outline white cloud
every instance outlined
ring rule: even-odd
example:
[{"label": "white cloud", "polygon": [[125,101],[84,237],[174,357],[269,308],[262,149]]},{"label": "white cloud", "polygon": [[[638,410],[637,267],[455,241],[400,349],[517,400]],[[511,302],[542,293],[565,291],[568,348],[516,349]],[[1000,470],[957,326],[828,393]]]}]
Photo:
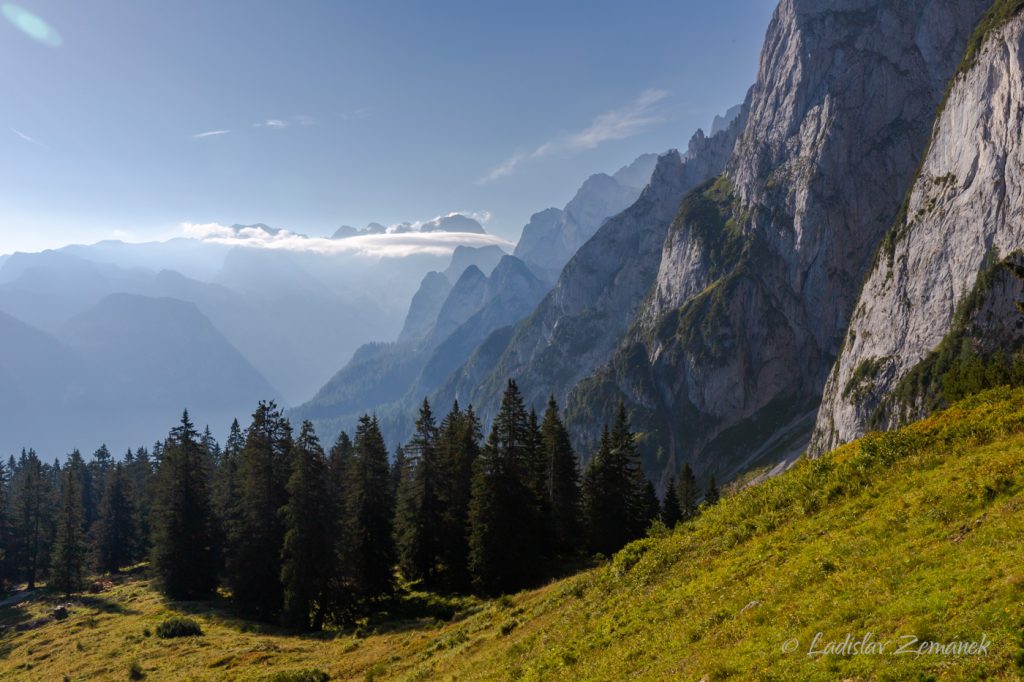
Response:
[{"label": "white cloud", "polygon": [[213,243],[243,247],[337,255],[348,254],[360,256],[383,258],[401,258],[419,254],[443,256],[450,255],[458,245],[479,246],[496,245],[510,251],[514,248],[514,244],[494,235],[469,233],[432,232],[411,232],[356,236],[338,240],[300,235],[283,230],[275,234],[270,234],[257,228],[236,229],[215,223],[200,224],[182,223],[181,230],[185,236]]},{"label": "white cloud", "polygon": [[633,102],[625,107],[598,116],[590,127],[570,137],[564,145],[569,149],[588,149],[593,148],[607,141],[623,139],[639,134],[649,127],[662,121],[663,117],[653,108],[667,96],[668,92],[660,90],[647,90]]},{"label": "white cloud", "polygon": [[48,149],[48,147],[34,138],[23,132],[15,128],[11,128],[11,131],[17,136],[24,141]]},{"label": "white cloud", "polygon": [[268,119],[263,122],[254,124],[253,127],[257,128],[266,127],[264,128],[280,129],[287,128],[289,124],[287,121],[280,119]]},{"label": "white cloud", "polygon": [[524,154],[516,154],[494,167],[480,179],[478,184],[484,184],[512,174],[515,170],[528,156]]},{"label": "white cloud", "polygon": [[367,118],[372,115],[372,111],[367,108],[360,108],[349,112],[342,112],[340,115],[340,119],[344,121]]},{"label": "white cloud", "polygon": [[218,238],[231,238],[235,237],[236,232],[233,228],[214,223],[197,224],[195,223],[182,223],[181,228],[183,235],[190,238],[204,240]]},{"label": "white cloud", "polygon": [[599,115],[588,128],[544,143],[531,152],[515,154],[493,168],[480,178],[477,184],[485,184],[512,174],[524,162],[531,159],[541,158],[558,152],[573,152],[594,148],[607,141],[625,139],[636,135],[664,120],[663,114],[657,110],[657,105],[669,95],[668,91],[651,89],[643,92],[634,101],[623,107]]},{"label": "white cloud", "polygon": [[200,133],[192,135],[193,139],[199,139],[208,137],[217,136],[228,134],[232,132],[232,130],[226,129],[220,130],[213,130]]}]

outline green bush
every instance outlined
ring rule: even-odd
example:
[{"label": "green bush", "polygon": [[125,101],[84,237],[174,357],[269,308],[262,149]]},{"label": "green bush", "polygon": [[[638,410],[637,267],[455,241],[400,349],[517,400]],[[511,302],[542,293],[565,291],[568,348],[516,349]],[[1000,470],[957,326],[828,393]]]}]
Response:
[{"label": "green bush", "polygon": [[202,636],[203,633],[198,622],[191,618],[174,616],[166,619],[157,626],[156,631],[156,635],[160,638],[171,638],[197,636]]}]

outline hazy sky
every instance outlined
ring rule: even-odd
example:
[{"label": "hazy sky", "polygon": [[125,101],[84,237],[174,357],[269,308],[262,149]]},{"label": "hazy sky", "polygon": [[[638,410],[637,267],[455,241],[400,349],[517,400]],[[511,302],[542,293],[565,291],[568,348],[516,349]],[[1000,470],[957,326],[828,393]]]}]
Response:
[{"label": "hazy sky", "polygon": [[514,241],[532,212],[563,205],[591,172],[612,172],[641,153],[684,147],[692,131],[740,100],[755,77],[760,46],[776,0],[558,1],[449,0],[404,2],[382,0],[317,2],[106,0],[7,3],[0,0],[0,89],[0,254],[112,237],[135,240],[172,236],[183,223],[263,223],[315,235],[330,234],[338,225],[421,220],[454,211],[489,212],[488,230]]}]

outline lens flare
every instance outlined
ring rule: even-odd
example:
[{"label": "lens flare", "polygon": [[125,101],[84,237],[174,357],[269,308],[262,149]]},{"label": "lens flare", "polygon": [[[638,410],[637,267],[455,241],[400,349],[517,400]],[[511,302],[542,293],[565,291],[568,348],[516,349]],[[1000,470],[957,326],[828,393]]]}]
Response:
[{"label": "lens flare", "polygon": [[40,43],[52,47],[59,47],[62,43],[62,39],[59,33],[38,16],[15,4],[6,3],[1,6],[4,17],[23,33]]}]

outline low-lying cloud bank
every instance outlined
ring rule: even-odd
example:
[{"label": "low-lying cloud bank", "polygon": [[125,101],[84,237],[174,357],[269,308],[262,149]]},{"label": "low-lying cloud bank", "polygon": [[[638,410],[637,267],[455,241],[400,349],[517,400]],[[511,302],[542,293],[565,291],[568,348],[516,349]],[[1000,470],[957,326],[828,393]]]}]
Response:
[{"label": "low-lying cloud bank", "polygon": [[234,227],[213,223],[182,223],[182,233],[187,237],[206,242],[232,246],[337,255],[347,254],[383,258],[402,258],[420,254],[443,256],[450,255],[457,246],[481,247],[495,245],[511,253],[515,244],[494,235],[456,232],[420,232],[416,231],[353,236],[345,239],[335,239],[305,236],[284,230],[270,231],[258,226],[246,227]]}]

